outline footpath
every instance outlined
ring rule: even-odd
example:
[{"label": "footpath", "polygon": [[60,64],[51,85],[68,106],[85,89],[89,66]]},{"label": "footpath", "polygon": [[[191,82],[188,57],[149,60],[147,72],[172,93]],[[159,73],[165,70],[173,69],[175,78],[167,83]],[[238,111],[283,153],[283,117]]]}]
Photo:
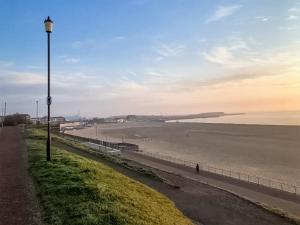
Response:
[{"label": "footpath", "polygon": [[276,208],[278,208],[289,214],[294,216],[300,218],[300,196],[275,190],[257,185],[244,182],[225,177],[204,172],[196,173],[195,169],[174,163],[159,159],[154,158],[149,156],[138,153],[130,152],[129,151],[122,153],[122,157],[156,169],[178,175],[192,180],[198,182],[206,184],[225,190],[249,200],[253,202],[257,202],[263,204]]},{"label": "footpath", "polygon": [[6,127],[0,130],[0,225],[36,225],[40,224],[40,214],[36,198],[35,197],[33,185],[30,177],[28,173],[28,165],[27,154],[22,134],[23,127]]}]

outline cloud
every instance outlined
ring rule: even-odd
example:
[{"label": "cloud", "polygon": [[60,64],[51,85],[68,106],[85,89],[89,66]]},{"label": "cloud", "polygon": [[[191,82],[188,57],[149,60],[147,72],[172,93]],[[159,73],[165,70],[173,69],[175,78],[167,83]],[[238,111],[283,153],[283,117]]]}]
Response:
[{"label": "cloud", "polygon": [[290,16],[286,19],[289,20],[298,20],[299,18],[299,16],[293,15],[288,15]]},{"label": "cloud", "polygon": [[124,94],[137,93],[145,90],[145,86],[134,81],[123,81],[123,82],[117,85],[116,88],[122,90],[120,91],[124,91],[123,95]]},{"label": "cloud", "polygon": [[[247,42],[242,39],[238,37],[231,37],[225,42],[229,42],[227,44],[219,46],[212,47],[211,49],[207,51],[203,51],[201,54],[204,59],[212,63],[223,65],[224,67],[233,68],[241,67],[247,65],[248,63],[245,59],[244,61],[240,55],[241,54],[248,54],[251,52],[251,48],[250,43],[251,45],[256,42],[252,40],[251,40]],[[235,56],[239,53],[239,57]]]},{"label": "cloud", "polygon": [[76,49],[81,48],[88,47],[86,46],[91,46],[95,45],[95,40],[89,38],[84,40],[79,40],[71,42],[70,45],[71,47]]},{"label": "cloud", "polygon": [[223,84],[233,82],[238,82],[246,80],[249,80],[261,77],[270,76],[274,75],[274,73],[258,72],[246,72],[242,73],[236,73],[215,78],[201,84],[207,86],[219,84]]},{"label": "cloud", "polygon": [[0,68],[3,67],[1,68],[6,67],[10,67],[14,65],[14,62],[10,61],[1,61],[0,59]]},{"label": "cloud", "polygon": [[257,16],[256,19],[262,22],[266,22],[269,21],[269,18],[265,16]]},{"label": "cloud", "polygon": [[69,63],[76,63],[80,62],[80,59],[78,58],[71,57],[66,55],[62,55],[57,57],[62,60],[64,61],[62,62]]},{"label": "cloud", "polygon": [[250,38],[249,37],[247,41],[245,41],[239,37],[235,36],[231,36],[233,37],[228,38],[229,46],[228,44],[228,49],[232,51],[235,50],[237,51],[242,50],[250,50],[250,45],[255,44],[256,44],[256,41]]},{"label": "cloud", "polygon": [[6,71],[5,74],[6,75],[0,74],[0,80],[2,84],[11,85],[21,86],[22,85],[33,85],[42,84],[46,83],[46,77],[47,76],[36,73],[20,72]]},{"label": "cloud", "polygon": [[300,17],[300,8],[296,7],[293,7],[289,9],[288,12],[289,16],[288,14],[287,20],[294,21],[299,19]]},{"label": "cloud", "polygon": [[159,57],[157,57],[158,60],[161,59],[168,57],[174,57],[179,55],[184,51],[185,47],[184,45],[180,44],[173,45],[162,43],[160,43],[158,47],[155,50]]},{"label": "cloud", "polygon": [[237,38],[236,41],[231,42],[226,44],[218,45],[210,48],[209,50],[203,51],[201,53],[202,58],[209,62],[213,64],[217,64],[222,66],[223,71],[229,70],[232,71],[255,71],[261,73],[267,71],[274,71],[278,70],[278,72],[283,71],[291,70],[294,66],[300,64],[300,58],[299,47],[297,44],[283,49],[281,48],[276,49],[262,53],[258,52],[256,48],[260,46],[252,40],[246,42],[241,39]]},{"label": "cloud", "polygon": [[290,8],[289,8],[288,12],[294,13],[299,12],[300,12],[300,8],[294,7]]},{"label": "cloud", "polygon": [[233,59],[233,55],[231,51],[228,48],[224,47],[215,47],[217,48],[213,48],[210,52],[203,52],[202,54],[205,59],[210,62],[220,64],[225,65],[229,64],[232,60]]},{"label": "cloud", "polygon": [[283,26],[279,27],[280,30],[285,31],[293,31],[298,30],[298,27],[296,26]]},{"label": "cloud", "polygon": [[80,59],[76,58],[66,58],[64,61],[68,63],[76,63],[80,62]]},{"label": "cloud", "polygon": [[46,76],[44,75],[28,73],[17,73],[19,74],[15,74],[13,78],[15,83],[15,84],[22,85],[28,85],[45,84],[46,82]]},{"label": "cloud", "polygon": [[43,69],[43,67],[34,65],[29,65],[25,67],[31,70],[39,70]]},{"label": "cloud", "polygon": [[218,6],[216,10],[205,22],[206,23],[208,23],[220,20],[224,18],[232,15],[239,10],[242,6],[243,5],[232,5],[228,6]]},{"label": "cloud", "polygon": [[160,78],[158,77],[163,77],[163,74],[155,71],[150,71],[146,74],[150,76]]}]

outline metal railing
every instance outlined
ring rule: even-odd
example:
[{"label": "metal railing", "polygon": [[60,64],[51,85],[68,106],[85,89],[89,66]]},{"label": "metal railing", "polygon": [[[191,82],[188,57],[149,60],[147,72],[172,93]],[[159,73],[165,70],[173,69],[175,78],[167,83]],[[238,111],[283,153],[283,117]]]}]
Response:
[{"label": "metal railing", "polygon": [[[160,159],[168,161],[193,168],[195,168],[198,163],[200,170],[215,174],[221,175],[225,177],[229,177],[235,179],[262,186],[294,194],[300,195],[300,187],[294,184],[290,184],[286,182],[279,181],[245,173],[235,171],[214,166],[199,162],[180,159],[172,156],[164,155],[160,153],[152,153],[144,151],[142,154],[150,156],[154,158]],[[111,142],[107,142],[90,138],[87,138],[74,135],[67,134],[63,134],[64,137],[71,140],[83,142],[90,142],[115,149],[119,149],[118,146]]]},{"label": "metal railing", "polygon": [[217,174],[223,176],[228,177],[239,180],[270,188],[298,195],[300,195],[300,187],[294,184],[289,184],[289,183],[262,177],[245,173],[239,172],[210,165],[207,164],[194,161],[185,160],[170,156],[161,154],[162,153],[155,153],[143,152],[143,154],[156,158],[168,161],[175,163],[193,168],[196,168],[197,163],[199,166],[199,170],[205,171],[210,173]]},{"label": "metal railing", "polygon": [[74,135],[68,134],[61,134],[64,138],[75,141],[88,142],[92,143],[109,148],[121,150],[129,150],[138,151],[139,147],[138,145],[133,144],[125,142],[115,142],[105,141],[98,139],[88,138]]}]

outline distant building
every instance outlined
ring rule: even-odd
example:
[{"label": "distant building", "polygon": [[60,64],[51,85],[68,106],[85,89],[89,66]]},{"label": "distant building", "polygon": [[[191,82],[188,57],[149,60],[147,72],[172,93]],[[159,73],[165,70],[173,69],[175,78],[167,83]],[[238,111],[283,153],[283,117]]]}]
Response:
[{"label": "distant building", "polygon": [[34,117],[30,119],[33,124],[39,124],[40,122],[40,118],[38,118]]},{"label": "distant building", "polygon": [[68,122],[63,122],[59,124],[59,128],[60,132],[65,132],[67,130],[71,130],[80,128],[82,126],[81,122],[77,122],[72,121]]},{"label": "distant building", "polygon": [[127,121],[125,119],[121,118],[116,120],[118,121],[116,122],[121,123],[125,123]]},{"label": "distant building", "polygon": [[67,120],[63,117],[51,117],[51,122],[58,122],[59,123],[64,122]]},{"label": "distant building", "polygon": [[[51,117],[50,119],[50,123],[54,125],[59,125],[61,123],[66,122],[66,119],[65,118],[60,116],[61,117]],[[48,122],[48,118],[49,117],[45,116],[41,118],[40,117],[40,122],[43,124],[47,124]]]},{"label": "distant building", "polygon": [[104,123],[104,118],[95,118],[87,120],[87,123],[90,124],[97,124]]},{"label": "distant building", "polygon": [[115,118],[105,118],[104,121],[104,123],[117,123],[117,119]]},{"label": "distant building", "polygon": [[136,115],[127,115],[126,118],[127,121],[136,121],[137,119]]}]

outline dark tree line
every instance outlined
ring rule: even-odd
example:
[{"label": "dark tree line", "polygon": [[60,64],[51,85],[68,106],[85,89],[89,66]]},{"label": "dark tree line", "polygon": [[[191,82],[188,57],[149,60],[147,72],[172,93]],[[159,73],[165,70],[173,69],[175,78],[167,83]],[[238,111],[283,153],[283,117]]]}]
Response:
[{"label": "dark tree line", "polygon": [[30,123],[30,116],[27,114],[21,114],[15,113],[17,114],[8,115],[3,118],[2,118],[4,126],[14,126],[20,124],[26,124]]}]

